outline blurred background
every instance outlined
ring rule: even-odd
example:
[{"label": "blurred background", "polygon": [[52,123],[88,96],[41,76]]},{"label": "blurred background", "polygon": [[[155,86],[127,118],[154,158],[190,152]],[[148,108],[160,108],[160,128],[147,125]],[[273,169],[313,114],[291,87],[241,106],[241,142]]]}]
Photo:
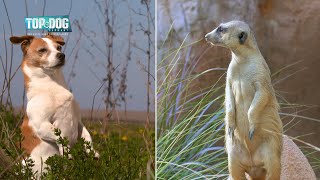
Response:
[{"label": "blurred background", "polygon": [[[206,73],[199,78],[190,91],[197,92],[200,90],[213,85],[217,82],[221,84],[225,83],[225,73],[231,58],[230,50],[220,47],[212,47],[207,44],[203,37],[207,33],[211,31],[221,23],[233,20],[241,20],[247,22],[254,32],[258,45],[270,68],[272,73],[272,81],[277,94],[278,99],[281,104],[281,115],[283,119],[284,129],[286,134],[294,138],[299,138],[304,143],[295,142],[301,146],[305,146],[308,143],[320,148],[319,134],[320,136],[320,86],[319,82],[320,74],[320,58],[318,50],[320,45],[319,31],[320,29],[320,1],[316,0],[308,0],[303,2],[286,0],[282,1],[268,0],[239,0],[233,1],[217,0],[213,1],[209,0],[169,0],[162,0],[157,3],[157,13],[158,19],[157,23],[158,47],[159,52],[164,52],[173,47],[179,47],[184,40],[188,43],[199,41],[190,48],[179,53],[178,61],[181,65],[176,68],[173,72],[174,76],[184,71],[185,66],[195,68],[190,68],[193,74],[199,74],[207,70],[214,68],[219,69]],[[318,169],[319,163],[313,164],[314,169]],[[165,73],[160,70],[158,73]],[[158,57],[159,60],[164,57]],[[318,170],[317,174],[320,175]]]}]

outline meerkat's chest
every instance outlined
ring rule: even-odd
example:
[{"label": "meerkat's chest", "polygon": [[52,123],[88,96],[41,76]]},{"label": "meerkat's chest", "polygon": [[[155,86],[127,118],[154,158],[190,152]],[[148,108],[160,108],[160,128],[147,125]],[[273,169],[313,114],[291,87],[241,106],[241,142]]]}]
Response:
[{"label": "meerkat's chest", "polygon": [[251,103],[252,100],[255,92],[255,90],[252,83],[244,80],[238,79],[237,79],[231,82],[231,84],[232,92],[234,96],[235,100],[237,104],[247,104]]},{"label": "meerkat's chest", "polygon": [[253,69],[249,66],[241,66],[239,67],[231,67],[230,71],[228,73],[229,78],[228,76],[230,82],[233,95],[237,104],[243,104],[247,105],[250,104],[254,96],[255,90],[253,83],[255,80],[255,74]]}]

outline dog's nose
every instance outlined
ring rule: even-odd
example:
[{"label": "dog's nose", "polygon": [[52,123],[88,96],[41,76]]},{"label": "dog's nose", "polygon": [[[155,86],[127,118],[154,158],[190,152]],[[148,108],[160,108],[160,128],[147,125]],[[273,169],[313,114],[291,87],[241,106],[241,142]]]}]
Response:
[{"label": "dog's nose", "polygon": [[58,53],[56,56],[57,58],[61,60],[65,59],[65,54],[63,53]]}]

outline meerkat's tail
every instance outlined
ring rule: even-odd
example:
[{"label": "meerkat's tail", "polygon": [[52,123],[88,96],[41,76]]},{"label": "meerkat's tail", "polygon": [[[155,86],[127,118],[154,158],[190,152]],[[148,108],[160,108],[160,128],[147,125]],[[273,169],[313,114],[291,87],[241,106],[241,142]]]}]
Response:
[{"label": "meerkat's tail", "polygon": [[248,152],[250,157],[251,167],[255,166],[254,165],[253,158],[252,160],[252,155],[248,146],[247,141],[248,140],[244,139],[244,143],[246,148]]},{"label": "meerkat's tail", "polygon": [[267,172],[265,171],[267,170],[262,167],[259,167],[255,166],[251,168],[248,173],[252,179],[261,178],[261,177],[265,177]]}]

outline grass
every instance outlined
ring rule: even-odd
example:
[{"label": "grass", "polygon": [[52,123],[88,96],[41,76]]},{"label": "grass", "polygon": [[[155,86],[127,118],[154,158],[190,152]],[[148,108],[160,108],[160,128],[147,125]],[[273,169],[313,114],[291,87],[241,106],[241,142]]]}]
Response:
[{"label": "grass", "polygon": [[[223,123],[224,113],[223,105],[224,97],[224,83],[220,82],[222,77],[214,84],[204,89],[199,89],[196,85],[200,78],[210,71],[221,70],[217,68],[210,69],[199,74],[194,74],[193,70],[197,64],[190,65],[189,61],[197,62],[194,59],[190,60],[189,53],[192,48],[197,42],[188,44],[184,40],[179,47],[165,50],[162,46],[158,52],[164,52],[158,57],[163,57],[158,63],[157,110],[157,169],[156,174],[158,179],[227,179],[228,175],[227,160],[227,156],[224,149],[224,121]],[[318,154],[320,153],[319,148],[309,145],[300,148],[309,159],[310,163],[315,171],[319,170],[320,159]],[[285,126],[285,133],[288,128],[296,125],[294,119],[300,116],[295,113],[288,114],[284,113],[280,113],[282,119],[287,118],[291,119]],[[280,105],[282,109],[296,109],[304,106],[295,104],[291,104],[277,94]],[[272,78],[280,72],[298,63],[294,63],[275,72]],[[292,74],[281,78],[275,82],[280,83],[290,77]],[[170,39],[168,34],[166,43],[170,44]],[[186,54],[185,59],[181,59],[182,54]],[[309,117],[301,117],[305,120]]]},{"label": "grass", "polygon": [[[157,175],[158,179],[213,179],[222,178],[227,176],[227,160],[222,141],[223,141],[224,126],[223,122],[224,112],[222,106],[223,96],[219,95],[222,87],[217,85],[198,91],[191,91],[196,88],[192,85],[200,78],[211,70],[194,75],[188,67],[186,62],[180,64],[177,57],[180,51],[187,51],[193,44],[187,45],[183,44],[178,48],[165,53],[171,54],[158,63],[158,71],[165,72],[159,76],[157,91],[158,96],[157,107],[158,107],[157,114]],[[177,66],[183,67],[178,73],[178,75],[172,75],[172,73]],[[211,112],[213,106],[219,107],[215,111]],[[169,56],[173,59],[168,60]]]},{"label": "grass", "polygon": [[[87,154],[84,150],[89,148],[89,144],[82,139],[73,147],[69,149],[65,146],[67,153],[63,156],[52,156],[45,162],[49,165],[48,172],[43,175],[42,179],[146,179],[155,175],[152,169],[152,160],[149,158],[154,158],[153,153],[149,154],[155,149],[148,151],[147,142],[154,138],[154,130],[146,130],[143,124],[109,123],[106,133],[100,133],[101,127],[97,122],[84,121],[93,138],[93,145],[100,155],[99,159],[94,159],[94,152]],[[6,166],[3,163],[0,167],[0,179],[30,179],[33,177],[30,168],[23,173],[21,164],[22,152],[18,146],[21,139],[20,132],[16,128],[20,117],[13,114],[12,112],[1,108],[0,117],[1,139],[0,146],[12,163]],[[59,144],[66,144],[66,139],[61,138]],[[73,158],[71,161],[68,157],[69,152]],[[29,162],[29,167],[32,166],[32,162]]]}]

